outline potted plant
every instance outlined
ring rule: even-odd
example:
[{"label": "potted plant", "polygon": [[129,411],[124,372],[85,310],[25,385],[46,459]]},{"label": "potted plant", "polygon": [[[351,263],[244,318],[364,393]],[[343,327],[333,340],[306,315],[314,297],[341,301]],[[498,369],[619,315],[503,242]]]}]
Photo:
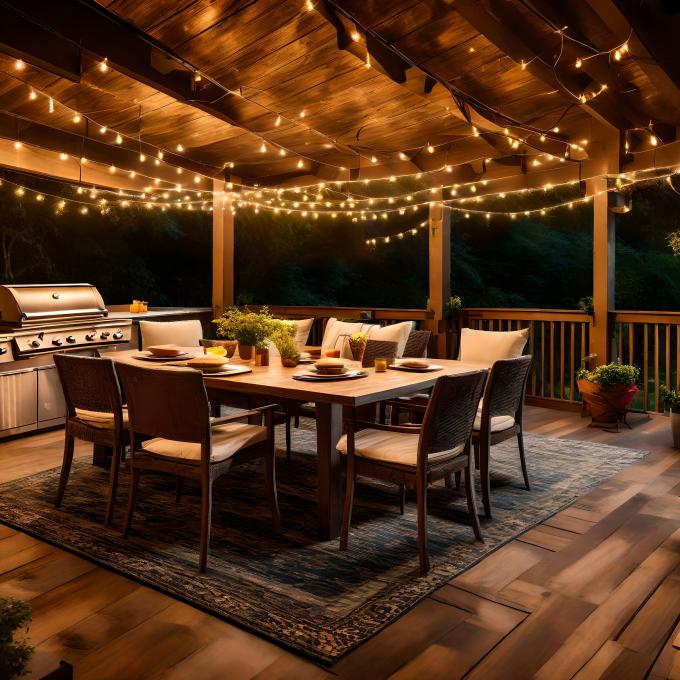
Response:
[{"label": "potted plant", "polygon": [[670,390],[664,386],[660,386],[660,393],[664,401],[670,412],[671,428],[674,448],[680,449],[680,391],[674,390]]},{"label": "potted plant", "polygon": [[262,365],[268,365],[268,351],[266,345],[267,339],[275,327],[275,319],[269,312],[268,307],[262,307],[261,312],[254,312],[246,308],[230,307],[219,319],[213,320],[217,325],[217,335],[221,337],[230,338],[238,342],[239,357],[247,361],[253,358],[253,353],[256,349],[262,358],[266,357],[266,362],[261,359]]},{"label": "potted plant", "polygon": [[14,641],[14,633],[20,629],[28,630],[28,624],[30,620],[30,608],[27,603],[11,598],[1,598],[0,603],[0,678],[17,678],[27,673],[27,665],[35,649],[23,641]]},{"label": "potted plant", "polygon": [[300,359],[300,355],[295,340],[295,330],[292,325],[284,321],[280,321],[277,327],[271,334],[269,339],[277,349],[280,355],[282,365],[285,367],[294,367],[298,365]]},{"label": "potted plant", "polygon": [[618,362],[599,366],[591,370],[582,367],[577,374],[578,387],[584,402],[584,415],[590,414],[592,418],[592,425],[602,427],[615,427],[618,432],[618,425],[622,422],[629,427],[625,419],[626,413],[638,389],[637,385],[640,375],[639,369],[634,366]]}]

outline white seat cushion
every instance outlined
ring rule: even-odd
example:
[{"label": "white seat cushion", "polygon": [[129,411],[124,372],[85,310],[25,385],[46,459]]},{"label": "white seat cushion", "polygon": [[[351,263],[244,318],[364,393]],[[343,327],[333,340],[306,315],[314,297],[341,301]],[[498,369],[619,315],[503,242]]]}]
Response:
[{"label": "white seat cushion", "polygon": [[[93,427],[104,429],[113,429],[114,425],[114,413],[88,410],[76,408],[75,411],[78,419]],[[123,420],[123,427],[128,427],[128,413],[126,408],[123,408],[122,412]]]},{"label": "white seat cushion", "polygon": [[516,331],[487,331],[464,328],[461,330],[459,359],[464,362],[481,363],[489,366],[497,360],[520,357],[528,338],[529,328]]},{"label": "white seat cushion", "polygon": [[[495,416],[491,417],[490,430],[492,432],[500,432],[515,426],[515,419],[511,416],[502,416]],[[478,432],[481,428],[481,406],[478,411],[474,423],[473,430]]]},{"label": "white seat cushion", "polygon": [[189,320],[166,322],[140,321],[139,325],[142,341],[142,350],[150,346],[162,344],[173,344],[182,347],[199,347],[202,336],[202,327],[199,320]]},{"label": "white seat cushion", "polygon": [[[230,458],[240,450],[257,443],[265,441],[267,436],[267,429],[261,426],[238,423],[230,423],[223,425],[212,427],[212,449],[211,462],[219,462]],[[196,463],[201,461],[201,447],[200,443],[178,441],[161,438],[153,438],[142,443],[142,448],[147,452],[165,458],[178,459]]]},{"label": "white seat cushion", "polygon": [[[373,460],[415,467],[417,463],[417,454],[419,437],[418,433],[411,434],[407,433],[382,431],[371,429],[364,429],[355,434],[355,455]],[[430,455],[428,460],[432,462],[457,456],[464,450],[462,445],[453,450]],[[343,435],[337,445],[337,449],[341,454],[347,455],[347,436]]]}]

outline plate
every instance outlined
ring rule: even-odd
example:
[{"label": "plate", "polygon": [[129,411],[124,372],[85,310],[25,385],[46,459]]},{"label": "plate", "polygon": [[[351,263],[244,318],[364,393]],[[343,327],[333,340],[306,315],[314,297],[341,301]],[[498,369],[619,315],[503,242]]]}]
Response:
[{"label": "plate", "polygon": [[211,371],[203,371],[203,375],[206,377],[221,377],[241,374],[253,372],[251,366],[239,365],[233,365],[222,369],[219,371],[209,370]]},{"label": "plate", "polygon": [[388,366],[389,369],[399,370],[403,371],[424,373],[429,372],[442,370],[444,367],[440,365],[434,364],[430,364],[425,368],[419,368],[413,367],[403,366],[399,364],[393,364]]},{"label": "plate", "polygon": [[132,358],[148,361],[164,362],[179,361],[184,360],[191,357],[191,356],[188,352],[184,352],[180,354],[172,356],[156,356],[149,353],[144,352],[132,356]]},{"label": "plate", "polygon": [[368,375],[366,371],[348,371],[342,374],[330,375],[325,375],[310,371],[308,372],[299,373],[292,375],[293,379],[304,381],[332,381],[354,379],[365,377]]}]

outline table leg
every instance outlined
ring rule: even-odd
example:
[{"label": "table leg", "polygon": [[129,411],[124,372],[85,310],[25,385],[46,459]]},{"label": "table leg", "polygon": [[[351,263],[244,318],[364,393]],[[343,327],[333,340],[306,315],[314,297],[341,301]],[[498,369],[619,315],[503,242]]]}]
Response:
[{"label": "table leg", "polygon": [[113,454],[112,448],[107,446],[97,444],[93,444],[93,464],[102,467],[108,467],[108,463],[110,458]]},{"label": "table leg", "polygon": [[342,425],[343,409],[341,405],[316,402],[316,409],[317,451],[318,469],[318,498],[319,532],[321,539],[326,540],[335,538],[339,535],[342,505],[344,494],[342,486],[343,478],[341,460],[341,455],[337,452],[336,445],[342,434]]}]

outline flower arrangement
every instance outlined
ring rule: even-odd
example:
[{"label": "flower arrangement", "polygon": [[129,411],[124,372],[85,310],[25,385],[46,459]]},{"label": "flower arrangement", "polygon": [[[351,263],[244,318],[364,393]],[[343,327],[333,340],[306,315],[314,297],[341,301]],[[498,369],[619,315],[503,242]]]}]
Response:
[{"label": "flower arrangement", "polygon": [[284,321],[278,321],[269,338],[279,352],[281,359],[283,365],[292,367],[298,364],[300,356],[295,340],[295,328],[291,323]]},{"label": "flower arrangement", "polygon": [[580,298],[577,304],[578,309],[579,309],[585,313],[591,315],[594,313],[594,301],[592,296],[587,296]]},{"label": "flower arrangement", "polygon": [[680,256],[680,230],[676,230],[668,235],[667,242],[672,251],[675,256]]},{"label": "flower arrangement", "polygon": [[664,385],[659,387],[659,392],[666,405],[671,412],[680,414],[680,391],[674,390],[670,390]]},{"label": "flower arrangement", "polygon": [[359,332],[349,336],[348,342],[352,356],[355,361],[362,361],[367,343],[367,334]]},{"label": "flower arrangement", "polygon": [[634,366],[618,362],[599,366],[591,370],[582,367],[577,373],[577,379],[586,381],[596,384],[605,389],[620,385],[636,385],[640,377],[640,370]]},{"label": "flower arrangement", "polygon": [[247,307],[242,308],[232,307],[224,311],[223,316],[213,321],[217,324],[217,336],[224,338],[238,341],[241,346],[254,346],[259,349],[266,349],[266,341],[275,330],[279,322],[272,316],[267,307],[262,307],[260,312],[253,312]]},{"label": "flower arrangement", "polygon": [[21,628],[27,630],[30,619],[30,608],[27,603],[11,598],[1,598],[0,603],[0,678],[15,678],[25,674],[27,664],[35,649],[23,641],[14,641],[14,632]]},{"label": "flower arrangement", "polygon": [[450,297],[448,301],[445,304],[445,315],[448,319],[452,317],[461,310],[463,306],[462,299],[459,295],[455,295]]}]

